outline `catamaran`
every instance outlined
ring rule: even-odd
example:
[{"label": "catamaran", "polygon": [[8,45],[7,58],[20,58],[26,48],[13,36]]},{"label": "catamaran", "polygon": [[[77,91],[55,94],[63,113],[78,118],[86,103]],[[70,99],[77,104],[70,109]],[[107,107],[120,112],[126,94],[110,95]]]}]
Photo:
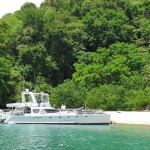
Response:
[{"label": "catamaran", "polygon": [[107,114],[100,110],[99,111],[87,110],[81,107],[82,108],[74,109],[67,109],[66,110],[65,105],[62,105],[61,109],[56,109],[52,107],[49,101],[49,95],[46,93],[34,93],[26,89],[26,90],[22,92],[22,101],[19,103],[10,103],[5,105],[10,109],[1,119],[5,122],[3,123],[12,124],[69,124],[67,125],[74,124],[109,124],[110,122],[110,115]]}]

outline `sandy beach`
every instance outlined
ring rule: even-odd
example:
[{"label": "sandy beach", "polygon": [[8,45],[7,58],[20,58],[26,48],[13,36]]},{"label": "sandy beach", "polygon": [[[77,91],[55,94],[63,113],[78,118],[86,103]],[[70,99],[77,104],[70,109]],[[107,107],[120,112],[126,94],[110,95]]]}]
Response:
[{"label": "sandy beach", "polygon": [[106,111],[106,113],[111,115],[111,121],[112,123],[121,124],[130,124],[145,125],[150,125],[150,111],[145,112],[143,111],[137,112],[139,111]]}]

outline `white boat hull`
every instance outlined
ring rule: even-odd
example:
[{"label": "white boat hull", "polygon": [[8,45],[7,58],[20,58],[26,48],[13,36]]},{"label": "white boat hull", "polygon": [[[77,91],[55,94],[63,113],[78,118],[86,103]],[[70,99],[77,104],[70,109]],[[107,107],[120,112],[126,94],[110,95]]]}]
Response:
[{"label": "white boat hull", "polygon": [[23,115],[18,116],[16,115],[12,115],[8,117],[7,118],[4,123],[13,124],[109,124],[110,122],[110,115],[104,114],[89,114],[87,115],[74,115],[70,116],[62,115],[31,115],[27,115],[21,116]]}]

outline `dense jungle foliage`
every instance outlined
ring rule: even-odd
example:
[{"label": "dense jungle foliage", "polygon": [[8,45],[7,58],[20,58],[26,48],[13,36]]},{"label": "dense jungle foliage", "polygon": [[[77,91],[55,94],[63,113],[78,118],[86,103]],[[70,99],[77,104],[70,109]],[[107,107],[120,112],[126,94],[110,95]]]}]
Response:
[{"label": "dense jungle foliage", "polygon": [[0,20],[0,107],[5,107],[5,103],[20,101],[21,98],[20,93],[25,88],[38,92],[42,91],[50,93],[50,101],[55,107],[59,107],[62,103],[69,107],[80,107],[84,104],[89,108],[108,110],[135,110],[150,109],[150,21],[150,0],[45,0],[38,9],[34,3],[25,3],[19,10],[12,14],[5,14]]}]

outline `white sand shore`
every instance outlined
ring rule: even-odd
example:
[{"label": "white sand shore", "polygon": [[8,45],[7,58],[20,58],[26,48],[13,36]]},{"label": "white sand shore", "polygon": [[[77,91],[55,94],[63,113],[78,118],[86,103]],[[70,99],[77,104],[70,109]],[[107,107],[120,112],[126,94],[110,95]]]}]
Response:
[{"label": "white sand shore", "polygon": [[111,122],[114,123],[127,124],[131,124],[146,125],[150,125],[150,111],[146,112],[130,111],[106,111],[106,113],[111,115]]}]

